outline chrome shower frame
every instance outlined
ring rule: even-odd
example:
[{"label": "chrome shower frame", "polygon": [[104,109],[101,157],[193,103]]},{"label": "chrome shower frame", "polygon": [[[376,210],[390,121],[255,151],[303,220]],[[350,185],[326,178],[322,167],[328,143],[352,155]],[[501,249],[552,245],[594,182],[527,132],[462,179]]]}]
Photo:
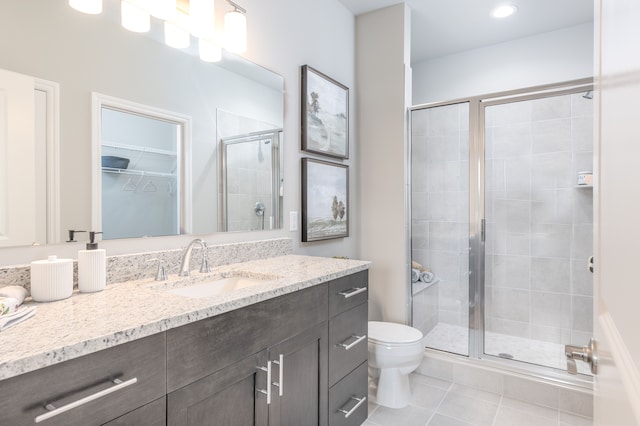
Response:
[{"label": "chrome shower frame", "polygon": [[[408,251],[411,256],[411,208],[412,188],[411,184],[412,128],[412,113],[418,110],[465,103],[469,103],[469,310],[468,356],[454,354],[427,348],[427,351],[432,351],[461,360],[472,360],[488,366],[519,374],[529,375],[542,380],[588,389],[592,388],[591,376],[575,376],[554,368],[504,358],[484,353],[485,281],[485,154],[484,124],[486,107],[553,96],[558,96],[583,92],[593,92],[593,77],[515,90],[493,93],[465,98],[415,105],[408,108],[407,117],[408,134],[406,152],[407,205],[408,212],[406,241],[408,242]],[[409,314],[412,325],[414,323],[413,312],[413,295],[409,289]]]}]

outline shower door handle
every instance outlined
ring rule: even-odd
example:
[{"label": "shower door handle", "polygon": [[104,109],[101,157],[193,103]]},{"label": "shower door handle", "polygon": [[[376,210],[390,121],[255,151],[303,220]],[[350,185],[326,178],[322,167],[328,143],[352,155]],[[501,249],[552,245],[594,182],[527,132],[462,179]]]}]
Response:
[{"label": "shower door handle", "polygon": [[592,374],[597,374],[598,355],[597,354],[597,345],[595,340],[592,336],[588,345],[583,347],[570,345],[565,345],[565,354],[567,358],[567,369],[570,374],[577,374],[576,360],[580,360],[589,364]]}]

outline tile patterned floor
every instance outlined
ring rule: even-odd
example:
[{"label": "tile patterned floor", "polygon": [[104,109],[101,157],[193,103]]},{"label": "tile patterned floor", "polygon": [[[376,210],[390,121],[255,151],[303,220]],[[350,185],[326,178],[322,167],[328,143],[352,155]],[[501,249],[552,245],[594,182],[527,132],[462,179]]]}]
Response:
[{"label": "tile patterned floor", "polygon": [[[485,352],[496,356],[501,353],[510,354],[516,360],[563,370],[566,370],[566,359],[564,353],[564,345],[560,344],[540,341],[495,333],[486,332]],[[464,355],[468,355],[468,329],[463,327],[439,322],[426,336],[425,343],[426,347]],[[590,375],[589,366],[584,363],[577,363],[579,373]]]},{"label": "tile patterned floor", "polygon": [[[410,377],[413,394],[410,405],[402,409],[391,409],[369,402],[369,418],[362,426],[592,426],[592,419],[574,415],[557,410],[535,405],[442,380],[413,373]],[[375,390],[375,383],[370,382],[370,399]]]}]

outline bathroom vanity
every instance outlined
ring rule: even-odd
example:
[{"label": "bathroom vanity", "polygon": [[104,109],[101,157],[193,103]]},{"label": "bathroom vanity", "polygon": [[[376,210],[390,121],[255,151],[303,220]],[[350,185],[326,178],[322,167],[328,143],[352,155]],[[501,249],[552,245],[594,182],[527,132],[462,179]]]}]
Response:
[{"label": "bathroom vanity", "polygon": [[[262,283],[209,298],[193,298],[174,295],[166,291],[180,283],[145,280],[110,285],[102,294],[77,294],[64,301],[38,305],[38,314],[30,320],[2,333],[3,343],[19,338],[17,349],[0,349],[0,408],[3,422],[13,425],[40,423],[47,425],[194,425],[213,424],[236,425],[360,425],[367,418],[367,326],[368,262],[294,256],[273,258],[216,268],[212,274],[259,274],[273,278]],[[62,327],[57,332],[46,322],[50,320]],[[21,345],[29,338],[42,340]]]}]

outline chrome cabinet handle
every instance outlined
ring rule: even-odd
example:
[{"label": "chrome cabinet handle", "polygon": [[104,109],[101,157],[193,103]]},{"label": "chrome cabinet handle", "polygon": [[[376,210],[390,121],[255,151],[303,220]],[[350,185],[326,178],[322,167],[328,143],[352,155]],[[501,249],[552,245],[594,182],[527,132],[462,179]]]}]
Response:
[{"label": "chrome cabinet handle", "polygon": [[[345,414],[344,418],[349,418],[366,400],[368,398],[364,397],[360,398],[355,397],[351,397],[348,403],[337,411],[344,413]],[[346,410],[344,407],[352,400],[358,401],[356,405],[349,410]]]},{"label": "chrome cabinet handle", "polygon": [[267,366],[266,368],[261,366],[256,367],[257,369],[261,371],[265,371],[267,373],[266,390],[264,389],[255,389],[260,393],[266,395],[267,403],[267,405],[270,405],[271,401],[271,380],[272,376],[271,361],[268,361]]},{"label": "chrome cabinet handle", "polygon": [[341,292],[337,293],[342,296],[346,299],[347,299],[356,295],[367,291],[367,287],[363,287],[357,288],[358,287]]},{"label": "chrome cabinet handle", "polygon": [[35,418],[35,423],[39,423],[83,405],[103,397],[134,384],[138,382],[135,377],[124,382],[119,379],[113,379],[114,386],[95,393],[70,403],[58,408],[51,404],[47,404],[45,407],[48,411],[47,413],[40,415]]},{"label": "chrome cabinet handle", "polygon": [[277,387],[279,388],[279,397],[283,396],[283,377],[284,371],[283,358],[283,354],[280,354],[278,360],[271,361],[275,364],[279,366],[279,375],[278,382],[273,382],[272,384]]},{"label": "chrome cabinet handle", "polygon": [[[341,347],[346,350],[348,351],[359,343],[363,341],[368,337],[365,335],[360,336],[352,335],[350,338],[341,343],[337,344],[337,346]],[[345,343],[352,338],[356,338],[356,340],[349,344]]]}]

